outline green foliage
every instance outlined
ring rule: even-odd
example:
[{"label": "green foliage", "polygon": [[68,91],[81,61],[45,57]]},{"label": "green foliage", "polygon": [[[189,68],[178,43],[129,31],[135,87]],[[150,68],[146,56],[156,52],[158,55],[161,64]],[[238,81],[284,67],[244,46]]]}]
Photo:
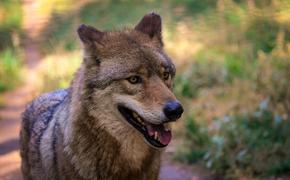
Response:
[{"label": "green foliage", "polygon": [[202,0],[204,1],[196,0],[172,0],[172,5],[176,7],[176,6],[180,5],[185,6],[188,15],[191,15],[204,13],[210,10],[214,9],[217,3],[217,0]]},{"label": "green foliage", "polygon": [[248,12],[247,11],[244,4],[241,4],[239,5],[230,1],[229,1],[225,3],[225,8],[223,12],[223,17],[225,21],[227,24],[228,25],[232,26],[236,28],[240,28],[244,22],[242,21],[245,21],[247,17],[247,16],[244,14]]},{"label": "green foliage", "polygon": [[243,59],[236,58],[236,57],[231,55],[227,55],[225,58],[225,65],[227,70],[230,75],[229,80],[231,80],[236,77],[242,77],[244,75],[244,71],[245,61],[244,63]]},{"label": "green foliage", "polygon": [[198,146],[203,147],[209,142],[209,138],[206,131],[205,127],[200,124],[197,123],[192,117],[188,117],[186,120],[186,134],[189,139],[193,140],[194,144]]},{"label": "green foliage", "polygon": [[12,34],[15,33],[19,33],[21,32],[20,27],[21,29],[22,16],[21,1],[19,0],[12,0],[14,1],[8,0],[4,0],[0,1],[0,50],[4,50],[5,48],[13,46]]},{"label": "green foliage", "polygon": [[237,78],[242,79],[253,79],[254,73],[256,70],[256,63],[255,61],[251,62],[249,60],[242,56],[238,54],[232,54],[228,53],[230,54],[225,54],[224,65],[225,68],[227,73],[226,79],[228,82],[232,82],[233,80]]},{"label": "green foliage", "polygon": [[[60,88],[65,88],[69,87],[69,86],[74,74],[77,70],[80,65],[81,61],[79,53],[72,53],[72,54],[60,56],[50,56],[43,60],[42,64],[42,68],[40,68],[39,72],[39,76],[41,80],[40,84],[38,88],[40,92],[47,92]],[[53,69],[53,71],[50,70]]]},{"label": "green foliage", "polygon": [[283,159],[278,163],[273,164],[273,166],[272,166],[268,169],[268,173],[267,173],[268,175],[277,174],[282,174],[286,172],[289,172],[290,168],[290,158],[288,157],[287,159]]},{"label": "green foliage", "polygon": [[[90,2],[80,9],[80,12],[68,12],[68,15],[64,16],[62,13],[60,17],[60,15],[56,14],[52,17],[53,21],[50,21],[50,23],[43,33],[43,37],[48,39],[48,44],[46,40],[44,44],[42,44],[44,53],[51,53],[57,51],[71,51],[76,49],[79,42],[76,32],[77,29],[80,24],[84,23],[95,27],[102,31],[113,29],[118,29],[123,28],[127,26],[131,27],[135,25],[143,15],[154,10],[160,13],[162,13],[161,9],[160,11],[161,2],[159,1],[146,2],[142,1],[104,1]],[[127,9],[130,9],[130,11],[123,12]]]},{"label": "green foliage", "polygon": [[[244,171],[245,174],[256,175],[272,175],[285,168],[285,159],[289,158],[290,154],[288,150],[290,146],[290,141],[288,140],[290,127],[290,120],[284,120],[278,115],[271,112],[266,109],[260,109],[247,115],[229,117],[229,121],[224,121],[224,119],[215,120],[220,124],[220,129],[216,136],[212,140],[211,148],[209,151],[206,159],[208,167],[213,169],[218,172],[225,174],[234,174],[240,171]],[[288,166],[284,172],[286,172],[290,170]],[[214,139],[215,138],[219,139],[218,141]]]},{"label": "green foliage", "polygon": [[280,51],[271,53],[267,56],[261,55],[258,60],[258,64],[259,68],[258,67],[257,86],[258,90],[267,98],[269,99],[273,109],[281,113],[283,113],[290,117],[290,70],[289,72],[290,66],[290,60],[289,62],[290,54],[287,52],[278,52]]},{"label": "green foliage", "polygon": [[207,130],[204,125],[198,124],[192,117],[188,117],[186,120],[186,136],[191,143],[191,149],[193,149],[193,151],[189,153],[186,154],[187,158],[187,161],[192,163],[196,162],[204,156],[206,152],[206,148],[209,142],[210,138],[208,134]]},{"label": "green foliage", "polygon": [[[200,159],[209,168],[217,173],[224,174],[228,177],[235,178],[241,173],[253,176],[269,176],[289,172],[290,168],[290,154],[289,150],[290,146],[290,142],[289,138],[290,132],[290,119],[284,119],[280,116],[271,112],[268,108],[267,104],[266,100],[261,103],[260,108],[249,114],[228,116],[216,119],[212,125],[216,128],[213,130],[209,128],[204,130],[204,126],[194,123],[190,117],[190,123],[187,122],[186,128],[189,140],[192,145],[190,153],[184,155],[188,158],[194,157],[192,163]],[[200,148],[203,150],[201,154]]]},{"label": "green foliage", "polygon": [[76,31],[77,27],[74,26],[74,19],[77,17],[71,18],[73,17],[64,17],[56,15],[53,16],[54,21],[52,21],[50,25],[48,25],[46,29],[42,32],[41,36],[45,38],[45,39],[41,45],[41,46],[43,53],[47,54],[52,53],[56,51],[63,51],[61,50],[68,51],[72,51],[76,49],[77,44],[76,42],[78,41]]},{"label": "green foliage", "polygon": [[16,86],[19,83],[20,79],[21,67],[21,62],[19,56],[15,51],[8,49],[0,53],[0,92],[11,89]]},{"label": "green foliage", "polygon": [[14,88],[20,81],[21,66],[22,62],[20,61],[21,56],[17,47],[19,42],[14,42],[16,37],[17,39],[21,31],[22,12],[21,1],[19,0],[2,0],[0,3],[0,92]]},{"label": "green foliage", "polygon": [[191,65],[186,71],[178,76],[175,81],[174,89],[175,93],[179,95],[179,96],[190,97],[197,97],[200,89],[205,88],[209,88],[215,86],[220,85],[224,83],[226,78],[226,74],[225,70],[221,64],[217,62],[213,61],[197,61]]},{"label": "green foliage", "polygon": [[[114,28],[118,28],[130,25],[136,25],[132,23],[137,23],[140,18],[145,14],[153,10],[159,10],[161,3],[157,1],[148,2],[136,1],[108,1],[104,2],[94,2],[87,5],[81,10],[80,15],[81,21],[85,23],[94,25],[101,28],[102,30]],[[124,9],[131,9],[125,13],[124,14]]]},{"label": "green foliage", "polygon": [[185,123],[186,132],[185,135],[186,141],[190,143],[188,143],[186,148],[180,149],[179,150],[179,151],[175,157],[178,160],[188,163],[195,163],[199,161],[199,160],[203,158],[207,151],[207,147],[210,141],[210,137],[207,130],[206,126],[202,124],[198,123],[191,116],[186,118]]},{"label": "green foliage", "polygon": [[251,21],[249,26],[246,32],[245,33],[245,37],[252,43],[254,48],[254,52],[256,53],[260,50],[261,50],[267,53],[271,52],[276,45],[276,38],[279,28],[279,26],[277,22],[272,19],[263,17],[256,17]]},{"label": "green foliage", "polygon": [[177,76],[175,83],[174,89],[176,93],[180,96],[188,97],[193,98],[198,96],[201,89],[224,85],[224,84],[233,82],[233,80],[237,78],[242,79],[253,79],[257,68],[256,62],[250,62],[242,55],[230,53],[221,52],[209,51],[202,51],[197,54],[196,57],[198,60],[191,64],[191,66],[187,67],[185,71]]}]

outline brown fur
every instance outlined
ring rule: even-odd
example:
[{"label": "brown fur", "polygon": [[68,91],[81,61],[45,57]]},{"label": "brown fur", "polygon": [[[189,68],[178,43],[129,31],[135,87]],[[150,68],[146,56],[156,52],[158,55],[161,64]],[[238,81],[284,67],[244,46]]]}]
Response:
[{"label": "brown fur", "polygon": [[[125,179],[157,179],[159,174],[161,150],[149,146],[143,138],[142,134],[126,122],[117,109],[117,104],[121,103],[133,108],[143,117],[154,123],[162,123],[164,116],[161,109],[168,100],[176,100],[171,90],[175,69],[169,57],[164,53],[161,35],[161,20],[159,15],[152,13],[145,16],[135,28],[112,32],[102,32],[92,27],[83,25],[77,30],[84,46],[84,60],[74,79],[70,88],[66,90],[61,90],[43,95],[32,102],[27,108],[23,115],[21,134],[21,146],[22,170],[25,179]],[[138,73],[144,80],[143,84],[131,85],[126,78]],[[162,80],[162,74],[166,70],[171,75],[169,80]]]}]

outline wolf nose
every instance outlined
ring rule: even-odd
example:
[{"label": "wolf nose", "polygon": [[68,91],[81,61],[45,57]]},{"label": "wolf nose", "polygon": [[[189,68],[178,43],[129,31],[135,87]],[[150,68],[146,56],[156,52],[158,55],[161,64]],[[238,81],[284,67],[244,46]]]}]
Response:
[{"label": "wolf nose", "polygon": [[183,108],[181,104],[177,101],[171,101],[167,102],[163,109],[164,113],[168,119],[168,121],[172,121],[176,120],[181,117],[181,116],[183,112]]}]

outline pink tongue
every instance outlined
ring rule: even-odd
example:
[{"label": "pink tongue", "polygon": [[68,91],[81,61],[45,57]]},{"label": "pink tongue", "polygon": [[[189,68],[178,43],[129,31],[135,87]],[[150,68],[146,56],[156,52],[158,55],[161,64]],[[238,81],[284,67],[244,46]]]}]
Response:
[{"label": "pink tongue", "polygon": [[146,123],[146,127],[148,132],[150,136],[154,136],[154,133],[157,132],[158,132],[159,138],[159,142],[163,144],[164,145],[168,145],[171,140],[172,134],[171,136],[171,132],[170,130],[166,131],[164,125],[161,124],[157,125],[149,123]]}]

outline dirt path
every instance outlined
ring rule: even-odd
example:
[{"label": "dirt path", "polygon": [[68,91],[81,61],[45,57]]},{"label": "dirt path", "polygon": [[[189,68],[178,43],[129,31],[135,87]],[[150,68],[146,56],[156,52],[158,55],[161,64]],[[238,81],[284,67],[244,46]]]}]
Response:
[{"label": "dirt path", "polygon": [[37,10],[36,5],[33,0],[24,0],[23,3],[23,10],[24,14],[23,21],[23,28],[25,32],[25,37],[22,42],[24,49],[24,55],[26,66],[28,71],[26,75],[23,79],[23,85],[15,90],[1,95],[4,103],[2,107],[0,107],[0,180],[17,180],[21,179],[19,149],[18,140],[20,125],[21,114],[24,109],[26,104],[31,100],[33,92],[34,83],[36,79],[35,70],[41,57],[40,51],[38,49],[38,44],[37,37],[40,30],[44,27],[46,22],[42,20]]},{"label": "dirt path", "polygon": [[[1,95],[4,102],[4,104],[0,109],[0,180],[21,180],[22,178],[20,170],[20,163],[18,139],[21,115],[26,105],[32,98],[34,83],[36,79],[35,70],[41,58],[40,52],[38,48],[38,34],[45,26],[47,22],[47,18],[40,16],[37,10],[37,1],[33,0],[25,0],[23,2],[24,20],[23,27],[26,33],[26,37],[23,41],[24,52],[26,65],[28,69],[28,72],[25,77],[23,86],[13,91]],[[166,153],[163,159],[160,175],[160,180],[192,180],[205,179],[192,173],[192,169],[183,165],[170,162],[172,154],[173,144]]]}]

